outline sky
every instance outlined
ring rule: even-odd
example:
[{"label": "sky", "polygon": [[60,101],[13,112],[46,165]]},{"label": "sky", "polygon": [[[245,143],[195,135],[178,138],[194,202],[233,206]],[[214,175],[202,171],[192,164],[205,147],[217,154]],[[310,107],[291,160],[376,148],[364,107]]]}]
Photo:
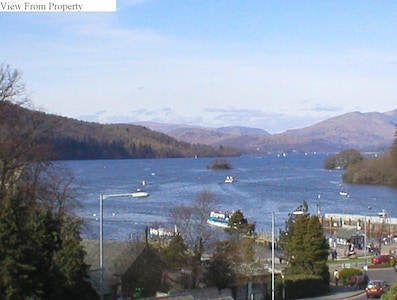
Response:
[{"label": "sky", "polygon": [[87,13],[0,13],[1,42],[0,47],[0,62],[20,71],[28,93],[36,109],[81,120],[105,123],[119,123],[147,121],[193,125],[211,127],[244,126],[264,129],[271,133],[279,133],[289,129],[302,128],[330,118],[354,111],[367,112],[387,112],[397,108],[397,1],[335,0],[289,1],[253,0],[117,0],[117,12]]}]

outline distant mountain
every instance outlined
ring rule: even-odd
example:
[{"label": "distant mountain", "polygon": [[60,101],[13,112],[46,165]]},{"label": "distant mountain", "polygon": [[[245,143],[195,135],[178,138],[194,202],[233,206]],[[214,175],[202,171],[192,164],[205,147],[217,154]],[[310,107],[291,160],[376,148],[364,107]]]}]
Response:
[{"label": "distant mountain", "polygon": [[225,146],[238,148],[242,151],[250,153],[255,152],[289,152],[293,151],[304,152],[337,152],[352,148],[362,151],[382,151],[389,148],[393,143],[397,120],[397,109],[395,110],[383,113],[374,112],[368,113],[353,112],[334,117],[329,119],[301,129],[288,130],[283,133],[271,135],[267,131],[259,129],[238,126],[217,128],[210,128],[177,124],[145,123],[138,123],[154,130],[165,133],[178,140],[196,144],[205,144],[213,146]]},{"label": "distant mountain", "polygon": [[267,136],[271,134],[262,129],[245,127],[239,126],[230,126],[228,127],[223,127],[219,128],[216,130],[217,132],[232,135],[250,135],[248,136],[257,135],[263,135]]},{"label": "distant mountain", "polygon": [[261,129],[238,126],[234,126],[217,128],[184,125],[180,124],[175,124],[152,122],[134,122],[133,124],[147,127],[153,130],[164,133],[178,140],[194,144],[203,144],[215,146],[219,146],[221,145],[226,146],[230,140],[244,136],[253,136],[257,135],[262,136],[269,136],[270,134],[266,131]]},{"label": "distant mountain", "polygon": [[86,122],[23,108],[7,101],[0,101],[0,111],[3,116],[12,116],[1,121],[1,131],[4,135],[9,134],[9,140],[2,141],[3,145],[12,145],[12,130],[16,126],[11,122],[17,117],[25,122],[19,126],[27,132],[21,132],[20,135],[33,135],[37,136],[35,141],[52,149],[53,159],[68,160],[97,159],[156,158],[189,157],[200,156],[205,157],[228,156],[241,155],[237,150],[224,147],[214,147],[204,144],[197,144],[193,145],[183,141],[179,141],[163,133],[151,130],[147,127],[129,124],[102,124],[90,122]]},{"label": "distant mountain", "polygon": [[337,117],[332,118],[309,127],[297,130],[289,130],[283,134],[287,136],[297,136],[314,141],[321,141],[336,145],[340,148],[355,148],[361,150],[370,150],[383,149],[391,146],[394,138],[395,126],[397,123],[397,110],[386,113],[379,113],[375,112],[367,113],[354,112],[345,114]]}]

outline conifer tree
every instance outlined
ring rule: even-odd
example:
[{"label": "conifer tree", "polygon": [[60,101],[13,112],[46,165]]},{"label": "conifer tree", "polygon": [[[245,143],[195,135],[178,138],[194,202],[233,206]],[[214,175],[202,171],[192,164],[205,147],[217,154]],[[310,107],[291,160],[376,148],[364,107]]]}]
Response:
[{"label": "conifer tree", "polygon": [[173,268],[187,266],[188,264],[189,258],[188,253],[188,249],[184,241],[182,235],[178,234],[174,236],[174,237],[171,241],[168,246],[162,249],[161,253],[165,262],[171,267],[175,267]]},{"label": "conifer tree", "polygon": [[61,180],[67,177],[59,172],[50,161],[51,153],[42,141],[51,126],[30,114],[14,108],[29,104],[20,80],[20,74],[9,67],[0,65],[0,72],[0,299],[82,299],[86,300],[99,298],[87,280],[88,267],[84,262],[85,253],[80,243],[80,222],[67,212],[67,203],[71,198],[70,182]]},{"label": "conifer tree", "polygon": [[[290,251],[289,247],[290,241],[292,237],[292,233],[294,232],[296,220],[300,215],[298,214],[290,213],[288,218],[286,222],[285,223],[285,228],[284,230],[280,229],[279,238],[279,244],[284,253],[284,256],[288,259],[293,254],[288,251]],[[301,212],[304,214],[308,214],[308,205],[306,201],[305,201],[294,210],[297,211]]]},{"label": "conifer tree", "polygon": [[235,270],[236,266],[240,264],[241,261],[238,253],[237,246],[237,242],[234,240],[227,241],[222,241],[217,243],[213,255],[206,273],[206,278],[220,290],[226,288],[230,288],[234,286],[236,281],[236,274]]},{"label": "conifer tree", "polygon": [[295,215],[291,214],[289,219],[286,223],[286,228],[283,234],[284,238],[283,243],[284,249],[287,254],[287,258],[290,264],[289,273],[296,274],[317,275],[323,277],[325,285],[329,283],[329,276],[327,262],[329,247],[322,230],[321,224],[317,216],[310,216],[307,212],[308,207],[305,202],[300,208],[304,208],[306,213],[299,215]]},{"label": "conifer tree", "polygon": [[231,216],[228,222],[229,229],[228,227],[227,231],[230,233],[236,232],[237,234],[237,239],[239,239],[239,233],[247,234],[249,235],[253,233],[255,229],[255,224],[251,223],[248,223],[248,221],[241,210],[236,210]]},{"label": "conifer tree", "polygon": [[291,265],[290,272],[298,274],[305,274],[308,267],[308,257],[309,253],[307,251],[309,242],[306,238],[307,234],[306,232],[308,220],[307,216],[300,215],[296,217],[296,221],[293,227],[293,231],[289,232],[288,235],[290,238],[286,248],[290,256],[290,260],[289,261]]}]

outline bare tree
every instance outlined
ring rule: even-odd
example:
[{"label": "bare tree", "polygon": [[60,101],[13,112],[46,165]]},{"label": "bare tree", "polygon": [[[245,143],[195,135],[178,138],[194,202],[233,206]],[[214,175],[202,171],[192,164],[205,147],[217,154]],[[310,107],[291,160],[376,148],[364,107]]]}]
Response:
[{"label": "bare tree", "polygon": [[169,216],[169,221],[172,223],[177,225],[178,230],[182,235],[189,248],[192,249],[199,243],[204,247],[207,245],[213,236],[213,232],[207,223],[211,211],[215,210],[217,200],[214,194],[211,191],[205,190],[197,194],[197,197],[192,202],[191,206],[181,206],[171,209]]},{"label": "bare tree", "polygon": [[177,226],[177,229],[182,235],[189,248],[193,247],[196,239],[194,213],[194,208],[191,206],[177,206],[179,207],[172,208],[169,213],[168,216],[169,221]]},{"label": "bare tree", "polygon": [[81,243],[80,230],[81,220],[71,217],[66,210],[67,204],[72,197],[72,177],[66,175],[51,162],[51,151],[46,142],[53,128],[41,113],[31,111],[26,108],[30,103],[20,79],[20,73],[8,66],[0,65],[0,217],[1,236],[0,253],[0,272],[8,279],[0,281],[0,299],[10,298],[37,299],[44,295],[52,299],[96,299],[95,292],[86,280],[87,276],[88,266],[84,261],[85,252]]},{"label": "bare tree", "polygon": [[[20,105],[27,105],[30,103],[29,99],[26,95],[25,90],[25,86],[21,79],[21,73],[17,70],[13,69],[8,65],[0,64],[0,102],[8,101],[15,104]],[[0,121],[4,118],[0,118]],[[4,115],[0,115],[2,117]]]},{"label": "bare tree", "polygon": [[24,86],[21,82],[21,76],[19,72],[15,70],[11,70],[9,66],[0,65],[0,196],[5,194],[6,190],[11,190],[15,183],[25,176],[29,175],[33,176],[38,175],[30,167],[31,163],[37,165],[41,163],[47,164],[50,157],[49,147],[43,142],[46,135],[48,135],[53,124],[47,124],[39,114],[36,114],[22,107],[30,105],[29,97],[26,94]]}]

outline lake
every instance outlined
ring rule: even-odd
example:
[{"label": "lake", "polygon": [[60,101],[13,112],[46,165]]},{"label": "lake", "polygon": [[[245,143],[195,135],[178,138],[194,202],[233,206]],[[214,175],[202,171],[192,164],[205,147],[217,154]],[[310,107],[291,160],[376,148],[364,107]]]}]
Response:
[{"label": "lake", "polygon": [[[138,188],[142,188],[142,180],[146,183],[143,189],[151,194],[146,198],[117,197],[104,199],[104,239],[127,240],[132,233],[143,232],[146,226],[159,224],[165,227],[173,228],[172,224],[167,224],[167,215],[170,208],[182,205],[188,205],[204,190],[210,190],[218,199],[218,209],[231,211],[241,209],[249,222],[256,222],[256,228],[260,230],[271,230],[271,212],[280,212],[275,225],[283,227],[288,213],[280,213],[292,211],[306,200],[311,214],[316,214],[319,206],[322,213],[367,214],[369,205],[373,214],[384,208],[390,217],[397,217],[396,201],[397,197],[397,189],[389,187],[344,184],[343,188],[349,193],[349,197],[339,196],[341,180],[344,170],[324,170],[323,165],[326,154],[313,154],[263,155],[248,155],[226,158],[233,168],[229,170],[211,170],[207,167],[213,162],[213,158],[142,159],[120,160],[66,161],[60,162],[74,172],[79,190],[78,202],[82,205],[74,212],[86,220],[87,224],[84,228],[83,237],[97,239],[99,235],[99,195],[131,193]],[[223,183],[228,175],[235,176],[236,181],[232,183]]]}]

